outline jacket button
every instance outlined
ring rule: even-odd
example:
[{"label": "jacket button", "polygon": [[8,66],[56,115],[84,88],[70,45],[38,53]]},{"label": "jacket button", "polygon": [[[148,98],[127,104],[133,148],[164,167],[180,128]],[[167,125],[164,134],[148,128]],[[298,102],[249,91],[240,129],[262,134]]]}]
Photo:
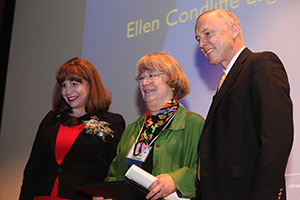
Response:
[{"label": "jacket button", "polygon": [[155,164],[157,165],[158,164],[158,160],[155,160]]},{"label": "jacket button", "polygon": [[159,148],[160,146],[160,144],[156,144],[156,147]]},{"label": "jacket button", "polygon": [[58,173],[61,173],[62,172],[62,168],[59,167],[57,170]]}]

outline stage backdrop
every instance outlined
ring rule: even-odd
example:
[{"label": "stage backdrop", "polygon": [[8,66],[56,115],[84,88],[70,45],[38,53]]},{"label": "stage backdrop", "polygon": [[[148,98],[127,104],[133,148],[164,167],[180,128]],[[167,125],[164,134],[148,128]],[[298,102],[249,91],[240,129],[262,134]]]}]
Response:
[{"label": "stage backdrop", "polygon": [[294,144],[286,173],[288,199],[300,199],[300,161],[296,155],[300,153],[299,123],[300,104],[299,81],[296,74],[300,71],[296,61],[300,48],[300,28],[298,20],[300,19],[300,0],[188,0],[149,1],[141,0],[111,1],[87,0],[50,0],[17,0],[15,14],[3,113],[0,140],[0,199],[17,199],[22,179],[23,170],[29,155],[38,125],[43,117],[51,108],[51,94],[55,82],[54,75],[56,69],[69,59],[76,56],[83,57],[91,61],[97,69],[106,87],[112,94],[112,103],[110,111],[122,114],[126,121],[127,125],[139,117],[146,110],[139,94],[135,80],[137,62],[143,55],[153,52],[165,51],[175,57],[182,65],[191,85],[191,93],[181,101],[189,110],[196,112],[205,117],[219,81],[222,71],[222,66],[210,66],[200,51],[194,35],[194,27],[197,16],[206,11],[215,8],[223,8],[231,11],[237,15],[241,22],[246,46],[253,51],[261,51],[270,50],[274,52],[280,57],[286,68],[291,86],[291,96],[294,103],[294,117],[295,131]]}]

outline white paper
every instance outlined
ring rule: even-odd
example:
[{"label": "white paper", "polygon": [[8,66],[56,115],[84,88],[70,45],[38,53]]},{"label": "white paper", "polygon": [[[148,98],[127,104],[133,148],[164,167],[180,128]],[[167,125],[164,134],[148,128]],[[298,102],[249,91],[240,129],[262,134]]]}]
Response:
[{"label": "white paper", "polygon": [[[157,178],[140,168],[133,164],[128,170],[125,175],[128,179],[132,180],[139,184],[148,189],[152,182],[156,180]],[[188,200],[190,199],[183,198],[179,198],[176,192],[175,192],[163,199],[168,200]]]}]

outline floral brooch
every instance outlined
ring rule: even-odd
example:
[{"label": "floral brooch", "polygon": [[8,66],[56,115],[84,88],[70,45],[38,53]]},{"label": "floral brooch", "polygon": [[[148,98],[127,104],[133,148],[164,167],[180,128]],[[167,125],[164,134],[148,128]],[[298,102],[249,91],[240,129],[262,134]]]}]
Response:
[{"label": "floral brooch", "polygon": [[90,120],[83,121],[86,130],[86,134],[88,134],[95,135],[99,137],[105,142],[105,137],[109,135],[113,138],[114,138],[114,135],[111,133],[115,132],[109,128],[110,123],[103,121],[99,121],[98,117],[96,116],[92,116]]}]

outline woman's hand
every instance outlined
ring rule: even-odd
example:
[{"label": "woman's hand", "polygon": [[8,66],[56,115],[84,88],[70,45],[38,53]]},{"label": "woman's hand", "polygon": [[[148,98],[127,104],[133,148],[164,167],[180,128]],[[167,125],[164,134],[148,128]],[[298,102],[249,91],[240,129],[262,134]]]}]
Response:
[{"label": "woman's hand", "polygon": [[93,196],[93,200],[104,200],[104,198],[102,197],[97,197]]},{"label": "woman's hand", "polygon": [[95,197],[94,195],[93,200],[113,200],[111,199],[105,199],[102,197]]},{"label": "woman's hand", "polygon": [[149,187],[150,192],[147,194],[146,199],[156,200],[156,199],[160,198],[164,198],[176,191],[177,189],[173,180],[171,176],[167,174],[161,174],[156,177],[157,178]]}]

